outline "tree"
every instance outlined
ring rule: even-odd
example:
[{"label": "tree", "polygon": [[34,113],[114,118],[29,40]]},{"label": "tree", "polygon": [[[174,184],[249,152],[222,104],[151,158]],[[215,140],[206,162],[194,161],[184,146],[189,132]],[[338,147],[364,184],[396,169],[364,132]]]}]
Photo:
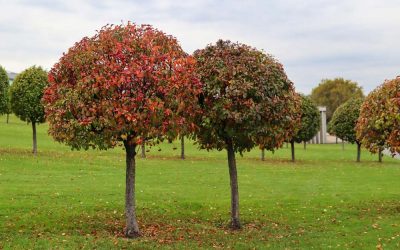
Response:
[{"label": "tree", "polygon": [[265,161],[265,148],[262,148],[261,151],[261,158],[260,156],[261,160],[261,161]]},{"label": "tree", "polygon": [[180,157],[183,161],[185,158],[185,146],[184,139],[184,135],[181,135],[180,137],[181,151],[181,155]]},{"label": "tree", "polygon": [[10,96],[11,108],[14,114],[22,120],[32,124],[33,136],[33,154],[37,155],[37,150],[36,124],[45,122],[44,108],[41,102],[41,99],[43,95],[44,88],[48,86],[47,72],[40,67],[32,66],[17,75],[10,89]]},{"label": "tree", "polygon": [[0,115],[7,114],[8,110],[9,100],[8,93],[9,85],[9,81],[7,73],[5,69],[1,66],[0,67]]},{"label": "tree", "polygon": [[295,131],[295,135],[290,139],[292,161],[295,161],[295,151],[294,144],[295,142],[299,143],[303,142],[305,143],[313,138],[317,133],[320,126],[320,113],[316,105],[306,96],[300,95],[301,101],[301,120],[298,126]]},{"label": "tree", "polygon": [[328,122],[331,120],[332,116],[336,109],[338,107],[345,102],[351,98],[362,98],[364,97],[362,89],[357,83],[350,80],[346,80],[342,78],[336,78],[334,79],[323,79],[317,87],[312,90],[310,97],[313,102],[318,105],[327,107],[326,113]]},{"label": "tree", "polygon": [[7,103],[6,118],[6,122],[8,125],[9,121],[9,116],[12,112],[11,105],[11,89],[9,86],[7,93],[7,99],[8,97]]},{"label": "tree", "polygon": [[141,149],[141,158],[146,158],[146,151],[145,144],[145,142],[146,144],[145,139],[142,140]]},{"label": "tree", "polygon": [[329,124],[329,131],[339,138],[343,141],[344,140],[349,142],[353,144],[356,143],[357,145],[357,162],[360,162],[361,146],[361,142],[357,139],[356,134],[356,130],[357,119],[359,118],[361,106],[364,100],[360,98],[352,98],[337,108]]},{"label": "tree", "polygon": [[241,226],[239,216],[239,197],[235,153],[242,153],[251,149],[256,145],[260,145],[264,148],[279,148],[291,132],[294,125],[294,120],[298,119],[299,101],[295,94],[293,84],[287,77],[281,64],[272,57],[246,45],[220,40],[214,45],[209,45],[204,49],[195,51],[194,55],[197,60],[197,72],[203,85],[203,92],[199,100],[203,112],[197,119],[197,124],[200,128],[196,132],[197,140],[201,148],[209,150],[214,149],[227,151],[231,191],[231,227],[238,230]]},{"label": "tree", "polygon": [[197,114],[197,97],[201,91],[201,84],[194,76],[195,60],[185,55],[175,38],[147,25],[140,26],[129,23],[125,25],[107,25],[91,38],[85,37],[68,51],[51,70],[49,74],[50,85],[46,90],[43,100],[45,104],[47,118],[49,122],[49,133],[55,140],[66,144],[75,149],[97,148],[101,150],[115,147],[123,144],[126,151],[126,184],[125,197],[126,227],[125,236],[132,238],[140,235],[139,227],[136,219],[135,196],[135,154],[144,137],[147,145],[153,145],[165,139],[176,138],[182,125],[187,124],[194,129],[195,125],[190,118]]},{"label": "tree", "polygon": [[360,115],[356,127],[357,139],[372,153],[378,153],[380,162],[381,162],[382,150],[386,148],[389,149],[392,154],[400,153],[400,94],[400,76],[394,79],[385,81],[382,85],[373,90],[366,98],[361,107]]}]

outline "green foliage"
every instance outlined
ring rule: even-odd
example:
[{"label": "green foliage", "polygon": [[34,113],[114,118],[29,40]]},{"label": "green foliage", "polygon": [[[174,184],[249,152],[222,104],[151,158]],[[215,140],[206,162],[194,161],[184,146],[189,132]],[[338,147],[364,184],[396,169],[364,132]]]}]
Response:
[{"label": "green foliage", "polygon": [[310,98],[318,105],[327,107],[326,113],[328,123],[331,119],[333,114],[338,107],[345,102],[351,98],[362,98],[364,97],[362,89],[357,83],[350,80],[346,80],[342,78],[336,78],[334,79],[323,79],[317,87],[313,89]]},{"label": "green foliage", "polygon": [[44,89],[48,84],[47,76],[47,72],[40,67],[33,66],[25,70],[16,76],[15,80],[11,86],[10,94],[11,98],[11,108],[14,114],[22,120],[25,121],[37,123],[43,123],[45,120],[44,108],[41,102],[41,97],[42,99]]},{"label": "green foliage", "polygon": [[0,67],[0,115],[8,113],[9,99],[9,81],[6,70],[1,66]]},{"label": "green foliage", "polygon": [[316,134],[318,132],[320,125],[320,113],[317,107],[308,97],[304,96],[301,95],[301,121],[298,128],[296,135],[291,139],[295,141],[296,142],[302,142],[311,140]]},{"label": "green foliage", "polygon": [[393,154],[400,153],[400,76],[392,80],[386,81],[369,94],[362,105],[359,119],[357,125],[357,137],[368,150],[375,153],[387,147]]},{"label": "green foliage", "polygon": [[197,60],[198,67],[197,72],[203,85],[203,93],[200,99],[203,112],[197,123],[199,127],[197,138],[201,147],[207,149],[216,149],[221,150],[225,148],[228,140],[232,140],[235,153],[252,149],[256,144],[269,149],[278,148],[288,137],[299,118],[299,99],[295,94],[293,84],[287,77],[281,64],[272,57],[246,45],[219,40],[215,45],[209,45],[204,49],[195,51],[194,55]]},{"label": "green foliage", "polygon": [[329,131],[336,136],[341,139],[347,141],[351,143],[357,143],[359,142],[356,137],[356,124],[359,117],[361,106],[363,102],[363,98],[352,98],[347,101],[343,104],[338,107],[335,112],[328,126]]}]

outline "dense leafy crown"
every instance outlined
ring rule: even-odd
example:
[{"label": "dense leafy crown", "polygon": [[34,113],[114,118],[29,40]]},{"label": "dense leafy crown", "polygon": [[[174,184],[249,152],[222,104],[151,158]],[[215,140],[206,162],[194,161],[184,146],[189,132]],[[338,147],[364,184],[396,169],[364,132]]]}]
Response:
[{"label": "dense leafy crown", "polygon": [[141,143],[142,138],[153,138],[152,143],[162,139],[166,136],[173,137],[183,128],[193,129],[195,125],[191,122],[191,116],[196,115],[197,96],[201,91],[201,84],[194,76],[195,60],[184,53],[175,38],[155,29],[148,25],[139,26],[129,23],[125,25],[108,25],[104,27],[94,36],[90,38],[85,37],[71,48],[52,69],[49,74],[50,86],[46,90],[43,100],[45,104],[47,118],[50,124],[49,133],[58,141],[66,143],[75,148],[97,147],[101,149],[113,147],[120,141],[128,141],[132,143]]},{"label": "dense leafy crown", "polygon": [[296,135],[292,138],[295,142],[299,142],[308,141],[312,139],[316,134],[317,133],[320,126],[320,113],[317,106],[307,97],[301,95],[301,121],[298,128]]},{"label": "dense leafy crown", "polygon": [[6,70],[1,66],[0,67],[0,115],[4,114],[8,112],[8,95],[9,81]]},{"label": "dense leafy crown", "polygon": [[209,45],[204,49],[195,51],[194,55],[198,63],[197,71],[203,84],[203,96],[199,99],[204,112],[197,122],[200,128],[197,134],[199,143],[202,148],[220,150],[226,147],[227,140],[233,141],[235,151],[240,152],[252,149],[256,144],[269,149],[281,146],[284,140],[288,138],[295,124],[299,119],[299,100],[295,93],[292,82],[288,79],[281,64],[272,57],[246,45],[219,40],[215,45]]},{"label": "dense leafy crown", "polygon": [[357,83],[350,80],[346,80],[342,78],[337,78],[333,79],[326,79],[322,80],[318,86],[312,90],[310,98],[318,105],[325,106],[327,107],[326,116],[327,114],[327,120],[330,121],[335,110],[342,104],[348,100],[352,98],[362,98],[364,97],[362,89]]},{"label": "dense leafy crown", "polygon": [[22,120],[24,121],[40,123],[44,122],[45,120],[44,108],[41,102],[41,97],[42,99],[44,89],[48,84],[47,72],[40,67],[33,66],[25,70],[17,75],[11,87],[10,93],[11,97],[11,108],[14,114]]},{"label": "dense leafy crown", "polygon": [[361,106],[363,102],[363,98],[352,98],[337,108],[329,124],[329,131],[336,136],[341,139],[347,141],[351,143],[357,143],[359,142],[356,137],[356,126],[360,113]]},{"label": "dense leafy crown", "polygon": [[372,152],[376,152],[381,149],[388,148],[393,153],[400,153],[400,77],[385,82],[369,94],[362,105],[357,125],[357,137],[365,146],[368,149]]}]

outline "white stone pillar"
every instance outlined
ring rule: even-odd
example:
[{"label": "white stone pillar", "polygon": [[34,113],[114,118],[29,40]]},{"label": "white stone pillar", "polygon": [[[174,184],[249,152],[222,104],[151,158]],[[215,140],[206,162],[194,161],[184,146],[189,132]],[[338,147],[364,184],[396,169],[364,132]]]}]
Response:
[{"label": "white stone pillar", "polygon": [[321,116],[321,123],[319,137],[320,135],[320,143],[322,144],[327,143],[327,130],[326,113],[326,107],[323,107],[321,106],[317,108],[319,109]]}]

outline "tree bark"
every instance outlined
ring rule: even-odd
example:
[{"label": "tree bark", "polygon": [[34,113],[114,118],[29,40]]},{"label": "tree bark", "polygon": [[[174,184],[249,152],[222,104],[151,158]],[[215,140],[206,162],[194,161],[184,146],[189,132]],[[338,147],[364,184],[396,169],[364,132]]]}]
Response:
[{"label": "tree bark", "polygon": [[185,148],[184,141],[184,136],[181,136],[181,158],[182,160],[185,159],[185,151],[184,146]]},{"label": "tree bark", "polygon": [[294,141],[292,141],[294,140],[290,141],[291,147],[291,159],[293,163],[295,160],[295,154]]},{"label": "tree bark", "polygon": [[124,141],[124,145],[126,150],[126,181],[125,202],[126,224],[125,236],[129,238],[134,238],[140,236],[139,226],[136,219],[135,196],[135,167],[136,144],[128,141]]},{"label": "tree bark", "polygon": [[336,138],[336,144],[338,144],[338,137],[336,136],[335,140]]},{"label": "tree bark", "polygon": [[141,158],[146,158],[146,152],[145,145],[145,141],[143,141],[141,145]]},{"label": "tree bark", "polygon": [[240,229],[241,227],[239,216],[239,198],[238,187],[237,172],[235,156],[232,139],[228,139],[227,142],[227,146],[228,162],[230,179],[231,193],[231,228],[235,230]]},{"label": "tree bark", "polygon": [[9,121],[9,114],[7,114],[6,118],[6,122],[8,125]]},{"label": "tree bark", "polygon": [[381,164],[382,160],[382,149],[379,149],[378,153],[379,157],[378,155],[378,160]]},{"label": "tree bark", "polygon": [[356,141],[357,145],[357,162],[360,162],[361,148],[361,143],[357,142]]},{"label": "tree bark", "polygon": [[261,161],[265,161],[265,149],[261,149]]},{"label": "tree bark", "polygon": [[306,141],[302,142],[304,143],[304,150],[306,150]]},{"label": "tree bark", "polygon": [[32,122],[32,126],[33,138],[33,149],[32,151],[35,156],[37,155],[37,143],[36,128],[36,123],[34,122]]}]

